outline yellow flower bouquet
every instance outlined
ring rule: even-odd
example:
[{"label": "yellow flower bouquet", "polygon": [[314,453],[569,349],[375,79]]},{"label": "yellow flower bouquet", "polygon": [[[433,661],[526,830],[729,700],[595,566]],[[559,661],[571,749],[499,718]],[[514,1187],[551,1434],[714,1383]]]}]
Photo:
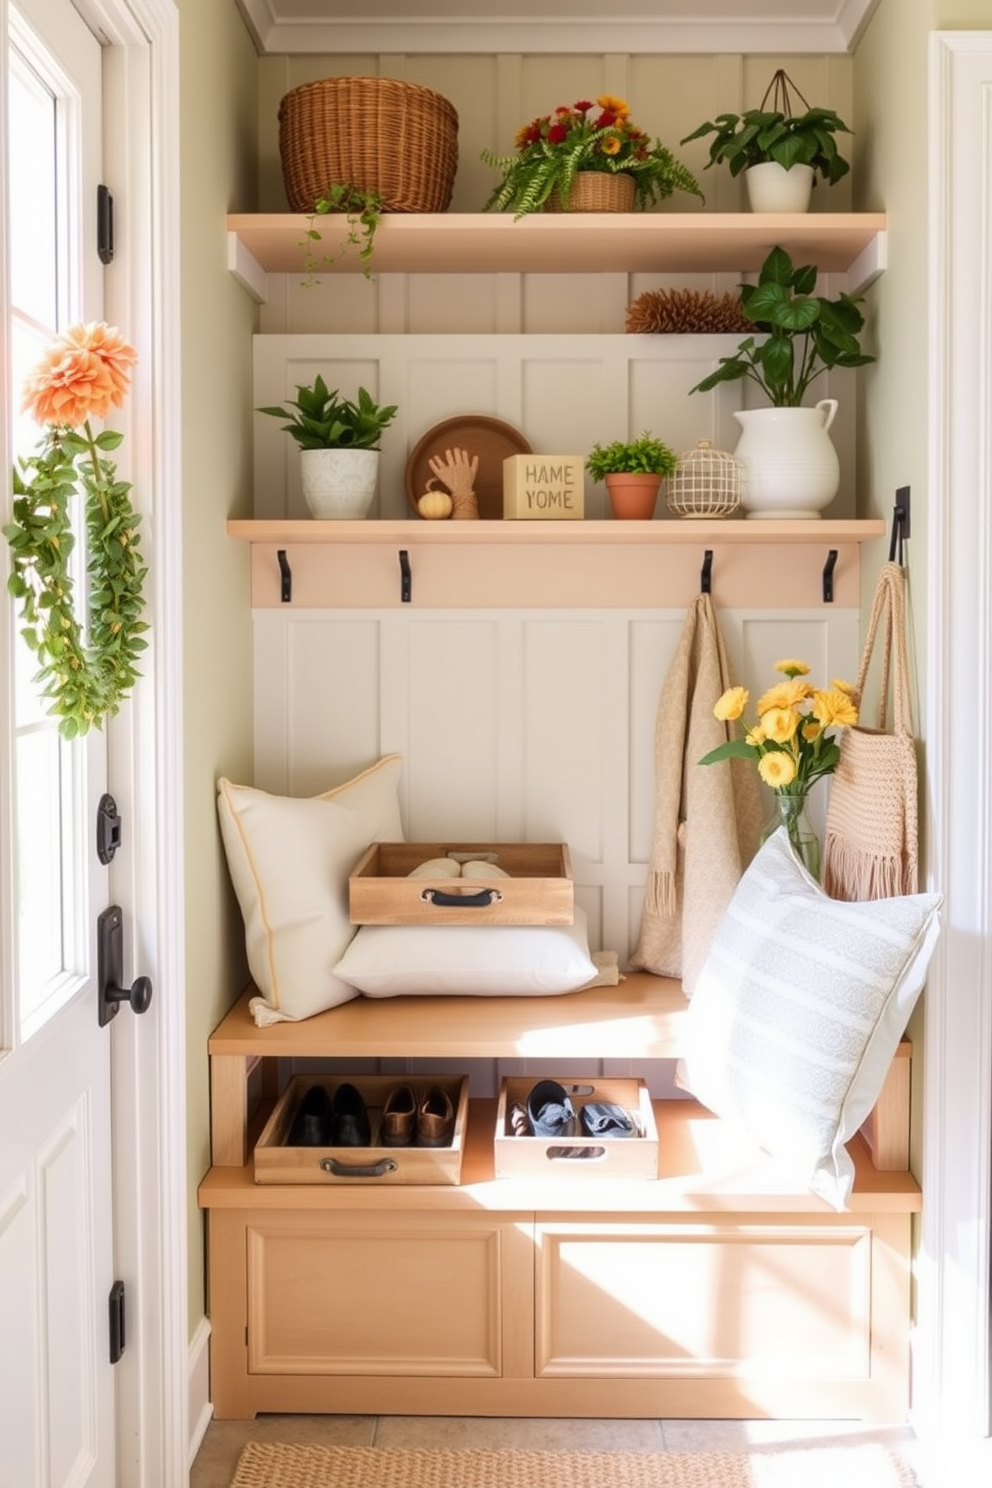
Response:
[{"label": "yellow flower bouquet", "polygon": [[[708,753],[698,762],[707,765],[734,757],[755,759],[761,780],[779,794],[804,796],[816,780],[833,772],[839,760],[839,747],[833,731],[856,725],[859,716],[850,684],[835,678],[830,689],[817,689],[804,680],[810,669],[803,661],[789,659],[777,662],[774,669],[785,676],[761,696],[756,705],[757,720],[747,728],[743,738],[733,738]],[[738,686],[724,691],[714,707],[715,718],[729,723],[742,719],[749,700],[749,690]]]},{"label": "yellow flower bouquet", "polygon": [[[805,817],[807,793],[816,780],[833,772],[841,756],[835,732],[855,725],[859,719],[850,684],[836,678],[829,689],[817,689],[804,680],[810,670],[806,662],[790,659],[777,662],[774,669],[785,676],[759,698],[756,707],[757,719],[741,737],[731,738],[702,757],[699,763],[707,765],[734,758],[754,759],[761,780],[775,792],[779,816],[764,834],[764,838],[781,825],[786,829],[791,845],[813,878],[819,880],[821,864],[820,843]],[[714,707],[715,718],[730,724],[742,719],[750,697],[747,689],[739,686],[725,690]]]}]

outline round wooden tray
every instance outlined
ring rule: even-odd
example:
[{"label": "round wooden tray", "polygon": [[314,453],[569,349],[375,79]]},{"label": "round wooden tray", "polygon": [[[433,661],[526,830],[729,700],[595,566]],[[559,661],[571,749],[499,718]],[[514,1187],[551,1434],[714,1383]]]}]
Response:
[{"label": "round wooden tray", "polygon": [[432,427],[421,437],[408,458],[405,475],[405,487],[409,503],[414,511],[430,480],[434,479],[436,488],[445,489],[433,474],[429,462],[434,456],[443,458],[446,450],[462,449],[471,457],[478,454],[479,464],[475,487],[480,519],[499,520],[503,514],[503,460],[510,455],[531,453],[531,446],[518,429],[496,418],[482,415],[463,415],[448,419]]}]

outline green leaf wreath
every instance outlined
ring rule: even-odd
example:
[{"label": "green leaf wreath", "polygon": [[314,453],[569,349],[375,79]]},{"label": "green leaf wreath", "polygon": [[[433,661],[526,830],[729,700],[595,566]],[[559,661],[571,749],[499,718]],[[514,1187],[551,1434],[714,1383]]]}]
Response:
[{"label": "green leaf wreath", "polygon": [[[140,518],[131,505],[129,484],[118,479],[114,462],[107,456],[120,445],[123,436],[111,430],[94,433],[89,419],[122,404],[135,354],[115,330],[100,323],[75,327],[55,340],[26,386],[24,405],[47,429],[36,453],[18,460],[13,471],[13,520],[2,529],[12,551],[8,590],[19,604],[22,637],[41,663],[35,677],[64,738],[76,738],[116,714],[139,676],[138,659],[146,647],[143,587],[147,572],[141,556],[138,532]],[[72,562],[76,544],[73,519],[81,498],[86,532],[86,602],[78,602]]]}]

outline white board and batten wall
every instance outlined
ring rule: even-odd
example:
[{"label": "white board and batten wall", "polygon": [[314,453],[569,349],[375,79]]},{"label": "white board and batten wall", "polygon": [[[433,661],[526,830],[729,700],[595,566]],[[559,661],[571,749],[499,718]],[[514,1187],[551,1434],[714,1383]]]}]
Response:
[{"label": "white board and batten wall", "polygon": [[[383,441],[378,516],[409,517],[413,602],[401,603],[396,553],[383,546],[299,546],[294,559],[332,565],[317,588],[293,585],[302,602],[258,604],[254,610],[255,780],[262,789],[299,796],[324,791],[392,750],[404,756],[402,803],[407,840],[564,840],[570,845],[577,901],[588,916],[591,947],[617,951],[623,965],[637,939],[654,819],[654,732],[659,693],[700,578],[703,545],[611,548],[550,542],[523,546],[416,546],[423,523],[409,509],[403,478],[407,454],[427,427],[458,412],[484,412],[520,427],[536,451],[586,452],[592,443],[650,428],[678,451],[707,436],[720,448],[734,448],[739,387],[685,397],[735,337],[327,336],[257,336],[255,343],[255,405],[279,403],[320,370],[331,386],[360,383],[401,411]],[[807,660],[816,684],[855,675],[859,651],[858,547],[843,545],[835,574],[836,602],[824,603],[820,576],[829,544],[822,547],[715,546],[712,592],[734,672],[757,695],[775,681],[774,662],[787,655]],[[294,445],[272,418],[256,416],[256,518],[303,517]],[[849,482],[829,515],[853,516],[853,387],[838,438]],[[586,516],[606,516],[602,487],[586,483]],[[507,1063],[472,1077],[481,1092],[511,1070]],[[660,1071],[651,1083],[665,1094],[668,1076]]]}]

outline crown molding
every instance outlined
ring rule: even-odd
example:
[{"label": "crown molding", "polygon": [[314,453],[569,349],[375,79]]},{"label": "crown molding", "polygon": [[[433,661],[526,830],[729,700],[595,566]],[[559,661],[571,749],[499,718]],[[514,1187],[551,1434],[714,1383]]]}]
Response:
[{"label": "crown molding", "polygon": [[466,0],[451,7],[452,13],[415,16],[387,14],[388,0],[376,14],[376,0],[352,14],[323,19],[314,0],[236,0],[260,54],[480,54],[741,53],[847,53],[853,50],[879,0],[826,0],[806,6],[806,15],[796,18],[797,5],[780,0],[758,0],[746,19],[728,19],[726,5],[717,0],[700,0],[690,16],[677,0],[651,5],[651,14],[601,19],[601,6],[575,0],[569,15],[543,13],[501,17],[483,12],[487,0]]}]

